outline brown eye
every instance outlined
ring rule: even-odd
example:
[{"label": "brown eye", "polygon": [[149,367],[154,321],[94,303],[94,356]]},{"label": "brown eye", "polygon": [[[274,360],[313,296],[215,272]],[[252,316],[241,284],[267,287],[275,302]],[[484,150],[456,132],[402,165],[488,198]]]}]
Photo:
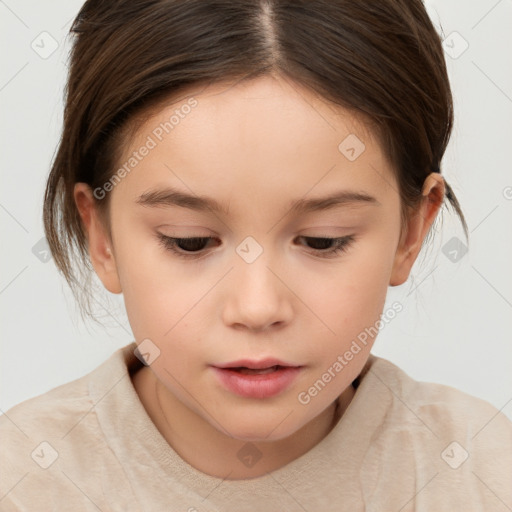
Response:
[{"label": "brown eye", "polygon": [[318,256],[323,257],[328,257],[345,252],[354,240],[356,236],[352,235],[337,238],[319,237],[299,237],[308,242],[308,246],[315,250]]},{"label": "brown eye", "polygon": [[201,238],[179,238],[175,239],[175,245],[180,249],[191,252],[199,251],[203,249],[210,238],[203,237]]},{"label": "brown eye", "polygon": [[195,237],[181,238],[169,237],[159,233],[158,236],[160,242],[164,247],[167,250],[171,251],[177,255],[187,258],[188,257],[197,257],[202,255],[203,251],[210,240],[215,240],[211,237]]}]

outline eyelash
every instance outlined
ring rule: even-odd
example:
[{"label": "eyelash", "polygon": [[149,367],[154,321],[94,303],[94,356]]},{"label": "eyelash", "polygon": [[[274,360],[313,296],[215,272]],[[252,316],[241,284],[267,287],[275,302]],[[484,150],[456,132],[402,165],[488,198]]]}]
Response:
[{"label": "eyelash", "polygon": [[[180,257],[187,259],[196,259],[202,257],[205,253],[201,251],[183,252],[177,248],[178,243],[185,241],[193,241],[206,242],[214,239],[211,237],[197,237],[179,238],[169,237],[160,233],[157,234],[160,243],[165,249],[170,251]],[[308,237],[304,236],[298,237],[307,240],[323,241],[333,243],[335,245],[327,250],[315,249],[315,251],[320,251],[317,255],[321,258],[327,258],[334,257],[338,254],[340,255],[347,251],[347,250],[355,240],[355,235],[350,235],[338,238],[320,237]]]}]

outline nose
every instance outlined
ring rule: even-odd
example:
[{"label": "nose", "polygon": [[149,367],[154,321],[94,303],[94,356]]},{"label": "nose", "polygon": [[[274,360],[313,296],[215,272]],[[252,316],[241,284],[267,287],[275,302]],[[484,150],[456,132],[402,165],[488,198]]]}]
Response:
[{"label": "nose", "polygon": [[253,263],[247,263],[243,260],[237,261],[226,286],[223,313],[223,319],[226,325],[239,329],[243,328],[253,331],[264,331],[277,326],[281,327],[290,322],[293,314],[291,299],[292,294],[285,284],[287,280],[284,275],[280,275],[280,271],[272,268],[265,252]]}]

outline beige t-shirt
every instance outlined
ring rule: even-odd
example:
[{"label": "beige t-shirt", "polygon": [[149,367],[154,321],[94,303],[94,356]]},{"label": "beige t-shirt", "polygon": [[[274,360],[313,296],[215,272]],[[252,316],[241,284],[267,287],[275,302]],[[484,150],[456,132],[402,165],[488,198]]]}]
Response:
[{"label": "beige t-shirt", "polygon": [[190,466],[170,447],[149,418],[132,384],[130,373],[142,365],[133,352],[136,346],[132,343],[112,354],[110,358],[89,374],[15,406],[0,417],[0,508],[1,512],[22,511],[52,511],[251,512],[323,512],[336,511],[359,512],[443,512],[512,511],[512,422],[488,403],[446,386],[415,381],[387,360],[371,355],[362,373],[354,398],[339,422],[325,438],[308,452],[280,469],[261,477],[245,480],[225,480],[207,475]]}]

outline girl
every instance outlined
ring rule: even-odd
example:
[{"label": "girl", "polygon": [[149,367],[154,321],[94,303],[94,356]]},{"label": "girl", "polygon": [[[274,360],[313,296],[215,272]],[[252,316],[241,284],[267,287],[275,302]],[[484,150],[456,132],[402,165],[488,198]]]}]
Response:
[{"label": "girl", "polygon": [[404,284],[445,199],[450,202],[468,231],[458,201],[439,170],[453,124],[452,101],[441,42],[420,0],[115,0],[88,0],[75,19],[63,133],[47,184],[44,206],[45,231],[53,256],[86,313],[90,313],[89,277],[93,269],[107,290],[123,296],[135,342],[119,350],[90,374],[15,406],[1,417],[2,459],[1,510],[266,511],[485,511],[512,508],[512,428],[510,420],[485,402],[445,386],[416,382],[389,361],[370,354],[380,326],[403,308],[399,302],[384,311],[387,288]]}]

